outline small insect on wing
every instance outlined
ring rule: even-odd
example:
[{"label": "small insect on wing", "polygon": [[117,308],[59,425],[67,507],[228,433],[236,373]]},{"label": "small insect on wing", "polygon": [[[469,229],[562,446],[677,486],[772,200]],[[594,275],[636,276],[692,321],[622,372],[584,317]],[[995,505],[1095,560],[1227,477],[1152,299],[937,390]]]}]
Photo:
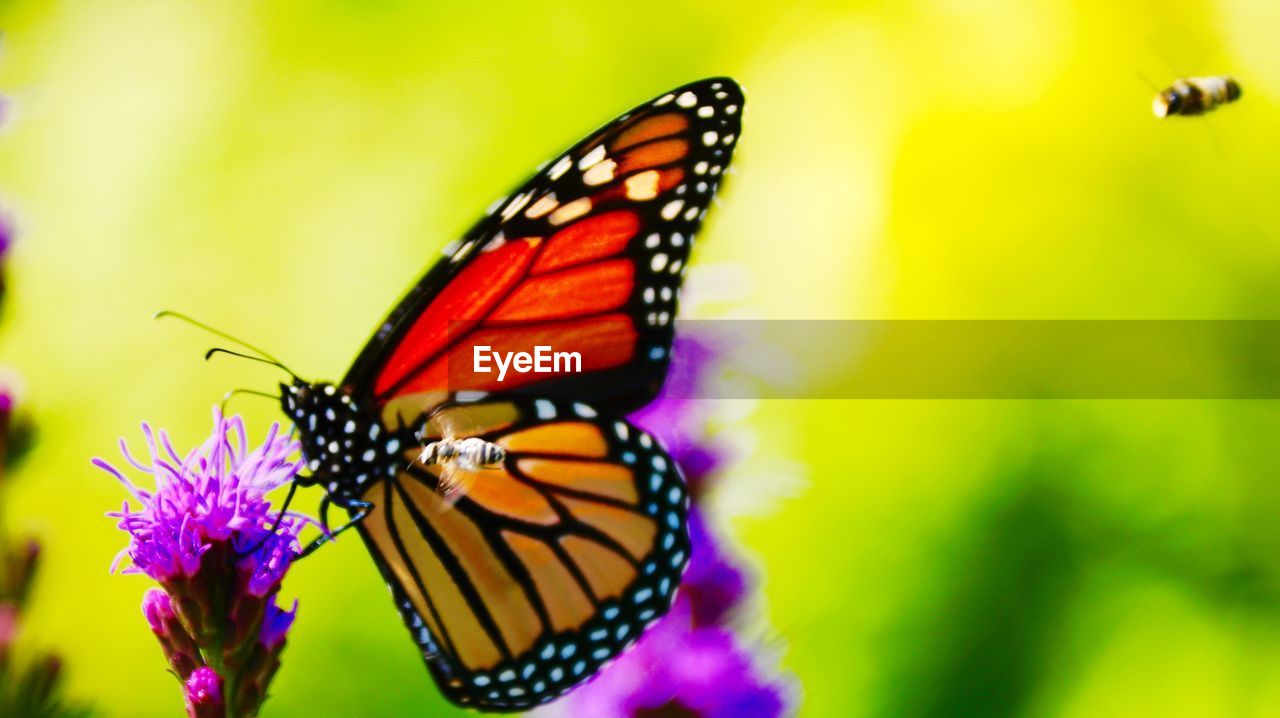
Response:
[{"label": "small insect on wing", "polygon": [[424,445],[423,454],[419,461],[425,465],[428,471],[436,475],[439,481],[437,489],[443,497],[442,506],[445,511],[470,490],[483,470],[470,465],[465,456],[459,453],[461,442],[482,432],[484,428],[471,412],[467,411],[465,405],[444,404],[429,414],[419,435]]}]

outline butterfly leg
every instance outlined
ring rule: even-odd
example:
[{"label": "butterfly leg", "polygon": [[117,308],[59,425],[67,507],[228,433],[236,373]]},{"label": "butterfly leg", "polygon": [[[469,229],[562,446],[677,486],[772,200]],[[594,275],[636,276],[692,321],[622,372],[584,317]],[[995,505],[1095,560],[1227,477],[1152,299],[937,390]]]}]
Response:
[{"label": "butterfly leg", "polygon": [[[305,558],[329,541],[335,539],[338,535],[356,525],[365,519],[375,505],[369,502],[352,499],[336,501],[327,496],[320,503],[320,521],[326,531],[306,546],[296,555],[295,559]],[[349,521],[336,529],[328,532],[327,512],[330,505],[337,505],[342,508],[356,511]]]}]

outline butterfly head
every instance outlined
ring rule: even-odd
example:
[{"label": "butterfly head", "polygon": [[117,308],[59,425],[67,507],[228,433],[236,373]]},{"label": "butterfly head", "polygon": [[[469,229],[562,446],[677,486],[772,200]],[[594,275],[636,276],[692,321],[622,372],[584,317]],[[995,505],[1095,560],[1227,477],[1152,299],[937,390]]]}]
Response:
[{"label": "butterfly head", "polygon": [[385,435],[379,422],[365,413],[345,390],[332,384],[297,381],[281,385],[281,403],[286,415],[292,419],[299,432],[303,457],[312,475],[311,483],[324,483],[334,493],[356,492],[368,480],[394,470],[399,441],[398,437]]}]

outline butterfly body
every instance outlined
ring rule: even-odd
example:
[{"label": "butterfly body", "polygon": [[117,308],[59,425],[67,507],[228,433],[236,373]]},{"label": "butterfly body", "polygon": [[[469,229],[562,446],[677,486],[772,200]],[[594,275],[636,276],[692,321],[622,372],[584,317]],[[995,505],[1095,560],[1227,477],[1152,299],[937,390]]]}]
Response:
[{"label": "butterfly body", "polygon": [[331,499],[340,504],[359,496],[367,484],[394,475],[403,464],[399,457],[405,446],[416,446],[414,431],[404,427],[389,428],[382,423],[367,402],[362,403],[334,384],[297,382],[281,385],[282,409],[294,422],[299,433],[303,456],[310,474],[305,483],[322,485]]},{"label": "butterfly body", "polygon": [[[443,694],[457,704],[489,711],[520,711],[553,699],[593,676],[668,610],[689,557],[688,495],[680,469],[655,438],[623,417],[655,398],[667,374],[679,294],[690,249],[731,157],[740,130],[741,90],[728,78],[712,78],[677,88],[630,111],[573,146],[500,202],[422,278],[379,327],[342,382],[282,384],[281,407],[298,429],[308,471],[297,484],[323,486],[327,504],[346,508],[390,590],[405,624]],[[511,357],[545,349],[581,355],[580,366],[499,378],[471,363],[482,349]]]}]

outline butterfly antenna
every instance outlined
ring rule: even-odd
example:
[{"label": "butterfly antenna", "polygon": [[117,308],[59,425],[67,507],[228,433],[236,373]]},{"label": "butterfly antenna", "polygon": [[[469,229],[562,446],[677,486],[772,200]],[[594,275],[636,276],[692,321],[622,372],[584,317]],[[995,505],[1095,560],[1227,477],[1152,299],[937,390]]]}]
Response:
[{"label": "butterfly antenna", "polygon": [[238,395],[248,395],[261,397],[270,399],[277,402],[281,397],[265,392],[243,388],[229,391],[225,394],[221,402],[220,407],[225,416],[227,407],[231,399]]},{"label": "butterfly antenna", "polygon": [[[154,315],[155,319],[171,317],[181,320],[232,342],[255,353],[259,357],[250,357],[240,354],[236,355],[248,358],[255,358],[266,363],[272,364],[288,373],[297,380],[297,374],[290,369],[278,358],[256,346],[244,341],[184,314],[169,310],[162,310]],[[206,355],[206,359],[214,352],[212,351]],[[225,350],[219,350],[227,353],[236,354]]]},{"label": "butterfly antenna", "polygon": [[284,371],[296,380],[301,381],[299,377],[282,364],[275,360],[260,357],[239,352],[220,347],[215,347],[208,350],[204,357],[206,361],[217,354],[224,354],[265,364],[275,367]]}]

